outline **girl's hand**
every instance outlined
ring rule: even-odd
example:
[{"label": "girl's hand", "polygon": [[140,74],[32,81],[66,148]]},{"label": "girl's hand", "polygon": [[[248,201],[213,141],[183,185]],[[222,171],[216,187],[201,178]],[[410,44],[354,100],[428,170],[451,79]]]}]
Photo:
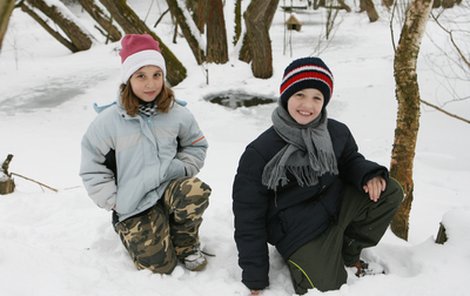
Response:
[{"label": "girl's hand", "polygon": [[251,296],[257,295],[261,295],[261,290],[251,290],[250,293]]},{"label": "girl's hand", "polygon": [[366,185],[363,186],[364,191],[369,194],[369,198],[374,202],[377,202],[379,199],[382,191],[383,192],[384,191],[386,187],[386,183],[385,179],[382,178],[377,176],[368,181]]}]

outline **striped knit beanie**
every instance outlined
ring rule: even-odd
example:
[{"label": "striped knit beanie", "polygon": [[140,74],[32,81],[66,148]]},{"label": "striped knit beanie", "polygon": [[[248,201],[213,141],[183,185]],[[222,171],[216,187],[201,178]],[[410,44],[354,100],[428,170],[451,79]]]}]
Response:
[{"label": "striped knit beanie", "polygon": [[287,111],[287,102],[290,97],[300,90],[307,88],[314,88],[319,90],[324,96],[324,104],[323,108],[325,108],[331,97],[333,90],[333,76],[331,72],[324,62],[320,58],[314,57],[304,57],[293,61],[285,70],[280,88],[280,103]]},{"label": "striped knit beanie", "polygon": [[149,34],[126,34],[121,41],[122,47],[120,53],[122,65],[121,70],[121,82],[126,84],[132,74],[142,67],[144,66],[151,65],[159,67],[163,72],[163,78],[166,74],[166,68],[165,61],[160,51],[159,43]]}]

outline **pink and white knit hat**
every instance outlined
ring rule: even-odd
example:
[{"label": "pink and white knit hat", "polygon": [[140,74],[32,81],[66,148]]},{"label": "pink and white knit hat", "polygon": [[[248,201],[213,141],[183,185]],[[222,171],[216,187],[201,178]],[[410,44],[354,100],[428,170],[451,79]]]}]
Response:
[{"label": "pink and white knit hat", "polygon": [[160,51],[159,43],[149,34],[126,34],[121,41],[122,48],[120,53],[122,65],[121,70],[121,80],[125,85],[134,72],[144,66],[151,65],[159,67],[163,72],[163,78],[166,74],[166,68],[165,61]]}]

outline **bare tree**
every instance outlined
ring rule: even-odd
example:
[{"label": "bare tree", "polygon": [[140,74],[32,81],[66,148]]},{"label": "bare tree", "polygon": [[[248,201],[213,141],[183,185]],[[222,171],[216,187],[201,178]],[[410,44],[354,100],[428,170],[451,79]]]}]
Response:
[{"label": "bare tree", "polygon": [[463,1],[461,0],[435,0],[433,6],[433,8],[439,8],[437,7],[447,8],[451,8],[458,4],[459,4]]},{"label": "bare tree", "polygon": [[[239,53],[239,60],[243,61],[247,63],[250,63],[252,59],[250,40],[248,34],[248,32],[246,32],[243,38],[242,42],[242,46]],[[267,2],[270,2],[266,9],[265,8],[263,19],[265,19],[265,25],[266,25],[268,29],[268,31],[271,26],[274,15],[277,8],[278,4],[279,1],[273,1],[271,0]],[[246,24],[246,19],[245,22]]]},{"label": "bare tree", "polygon": [[150,30],[146,24],[141,20],[131,7],[128,6],[125,0],[118,0],[114,1],[110,0],[99,0],[106,8],[121,27],[125,33],[130,33],[141,34],[146,33],[151,35],[159,42],[162,54],[164,57],[166,62],[169,67],[167,67],[168,72],[167,77],[168,82],[172,85],[176,85],[186,78],[186,69],[182,64],[166,45],[161,40],[154,32]]},{"label": "bare tree", "polygon": [[248,42],[252,59],[251,67],[254,76],[258,78],[267,78],[271,77],[273,72],[272,63],[272,55],[271,42],[269,34],[269,29],[271,25],[274,14],[280,0],[272,0],[268,1],[262,0],[252,0],[244,14],[245,23],[246,23],[247,36],[243,42]]},{"label": "bare tree", "polygon": [[316,10],[321,7],[323,7],[329,9],[341,10],[342,9],[347,10],[345,11],[350,12],[352,11],[350,7],[345,3],[345,0],[315,0],[312,5],[313,9]]},{"label": "bare tree", "polygon": [[394,141],[391,160],[390,170],[391,176],[398,180],[403,187],[405,197],[403,202],[393,219],[391,226],[392,231],[399,237],[408,240],[409,216],[413,199],[413,191],[414,187],[413,178],[413,164],[414,160],[417,136],[419,128],[420,106],[420,97],[416,67],[420,46],[425,30],[426,24],[429,18],[433,0],[413,0],[407,11],[405,21],[402,29],[398,46],[395,53],[394,66],[394,75],[396,83],[396,96],[398,103],[398,110]]},{"label": "bare tree", "polygon": [[381,1],[383,6],[387,7],[389,9],[391,8],[394,2],[394,0],[383,0]]},{"label": "bare tree", "polygon": [[[442,85],[447,84],[448,99],[443,103],[441,107],[454,102],[458,102],[470,100],[470,95],[467,87],[467,93],[460,93],[454,87],[454,81],[461,81],[465,83],[470,83],[470,53],[467,48],[470,48],[470,31],[468,28],[468,12],[470,1],[451,10],[442,8],[434,10],[431,14],[432,19],[447,37],[448,43],[444,44],[438,41],[431,35],[427,36],[439,51],[441,55],[445,58],[445,66],[438,64],[433,57],[428,61],[433,64],[433,68],[436,73],[443,78],[441,81]],[[450,113],[441,108],[434,108],[448,115]],[[455,118],[459,117],[455,115],[451,116]]]},{"label": "bare tree", "polygon": [[3,40],[7,30],[10,17],[15,6],[15,0],[0,0],[0,50],[1,50],[3,42]]},{"label": "bare tree", "polygon": [[122,36],[120,32],[112,23],[112,18],[106,15],[103,11],[95,2],[95,0],[79,0],[79,2],[82,6],[90,15],[106,32],[106,33],[102,35],[105,35],[109,41],[115,42],[120,40]]},{"label": "bare tree", "polygon": [[[172,15],[176,20],[177,26],[179,26],[199,65],[205,62],[226,63],[228,60],[228,50],[225,23],[222,0],[211,0],[193,1],[195,0],[186,1],[185,7],[182,2],[177,0],[166,0]],[[203,36],[204,31],[206,31],[206,42],[204,45]],[[190,18],[188,12],[193,12]]]},{"label": "bare tree", "polygon": [[208,0],[187,0],[186,2],[189,9],[192,13],[192,16],[195,23],[201,34],[203,34],[206,23],[206,13],[209,8],[208,5]]},{"label": "bare tree", "polygon": [[203,63],[206,59],[204,50],[202,49],[204,48],[200,41],[201,37],[200,35],[195,35],[200,32],[193,28],[197,28],[192,18],[186,17],[184,13],[188,11],[186,7],[179,7],[177,0],[166,0],[171,14],[175,18],[178,25],[181,29],[183,34],[199,65]]},{"label": "bare tree", "polygon": [[360,12],[366,11],[369,18],[370,22],[374,22],[378,20],[379,18],[379,16],[376,9],[375,10],[375,6],[372,0],[360,0]]},{"label": "bare tree", "polygon": [[[49,3],[42,0],[28,0],[20,2],[21,9],[33,18],[49,33],[62,44],[73,52],[76,52],[86,50],[90,48],[93,42],[93,37],[80,26],[73,18],[73,14],[69,11],[67,7],[60,2],[58,2],[54,5],[50,5]],[[62,36],[62,34],[51,27],[46,19],[36,13],[35,9],[37,9],[54,22],[64,33],[66,37]]]},{"label": "bare tree", "polygon": [[234,23],[235,33],[233,39],[233,44],[235,45],[239,41],[241,34],[242,29],[241,28],[241,21],[242,17],[241,8],[241,4],[242,0],[236,0],[234,11],[234,17],[235,15]]},{"label": "bare tree", "polygon": [[228,62],[228,49],[224,15],[223,11],[223,7],[222,0],[209,0],[209,4],[207,7],[208,9],[206,14],[207,16],[207,56],[206,58],[207,62],[212,62],[222,64]]}]

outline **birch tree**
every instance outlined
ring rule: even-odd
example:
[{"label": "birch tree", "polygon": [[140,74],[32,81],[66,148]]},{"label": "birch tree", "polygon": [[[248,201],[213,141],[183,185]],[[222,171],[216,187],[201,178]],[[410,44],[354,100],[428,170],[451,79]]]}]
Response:
[{"label": "birch tree", "polygon": [[390,174],[403,186],[404,194],[404,200],[393,219],[391,226],[392,231],[399,237],[408,240],[409,218],[413,197],[413,191],[414,187],[413,178],[413,166],[417,137],[419,128],[420,108],[420,96],[417,75],[417,61],[421,43],[432,6],[433,0],[414,0],[407,10],[404,24],[401,33],[394,60],[394,74],[396,85],[396,98],[398,102],[398,110],[394,141],[392,151],[390,170]]}]

